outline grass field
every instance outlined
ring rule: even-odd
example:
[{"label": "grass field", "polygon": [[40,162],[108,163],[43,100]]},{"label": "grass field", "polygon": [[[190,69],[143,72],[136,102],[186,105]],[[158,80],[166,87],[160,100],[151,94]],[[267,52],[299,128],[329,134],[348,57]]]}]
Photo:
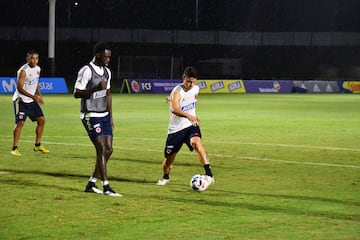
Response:
[{"label": "grass field", "polygon": [[0,142],[0,239],[241,239],[360,239],[360,94],[267,94],[201,95],[197,111],[200,118],[204,145],[209,154],[216,181],[207,191],[201,193],[192,191],[189,186],[191,175],[204,172],[195,155],[183,147],[175,161],[170,184],[156,187],[155,183],[162,175],[161,165],[168,118],[168,105],[164,104],[165,95],[125,95],[113,94],[113,108],[115,124],[114,137],[114,151],[108,166],[112,187],[123,194],[124,198],[115,198],[82,192],[94,165],[95,152],[81,124],[79,117],[79,102],[70,95],[46,95],[43,109],[48,119],[42,143],[52,152],[46,155],[32,151],[35,125],[28,120],[23,130],[19,147],[23,157],[12,157],[10,153],[12,143],[13,113],[10,95],[0,95],[0,122],[2,128]]}]

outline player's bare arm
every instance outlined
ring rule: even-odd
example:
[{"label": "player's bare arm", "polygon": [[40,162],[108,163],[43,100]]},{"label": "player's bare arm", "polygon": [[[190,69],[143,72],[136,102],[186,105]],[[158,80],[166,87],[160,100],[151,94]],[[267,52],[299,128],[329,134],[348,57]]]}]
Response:
[{"label": "player's bare arm", "polygon": [[167,104],[168,103],[169,103],[171,99],[171,97],[170,96],[166,96],[165,100]]},{"label": "player's bare arm", "polygon": [[107,93],[106,91],[107,97],[106,96],[107,102],[107,107],[109,114],[112,127],[113,128],[115,127],[113,122],[112,113],[112,97],[110,89],[107,89]]},{"label": "player's bare arm", "polygon": [[38,83],[37,87],[37,91],[36,89],[37,93],[37,98],[38,96],[37,102],[40,104],[44,104],[44,100],[43,100],[40,88],[40,86]]},{"label": "player's bare arm", "polygon": [[74,97],[77,98],[88,98],[92,95],[91,94],[97,91],[103,90],[106,89],[107,85],[107,79],[104,79],[95,87],[91,89],[87,89],[83,90],[77,89],[76,90],[74,94]]}]

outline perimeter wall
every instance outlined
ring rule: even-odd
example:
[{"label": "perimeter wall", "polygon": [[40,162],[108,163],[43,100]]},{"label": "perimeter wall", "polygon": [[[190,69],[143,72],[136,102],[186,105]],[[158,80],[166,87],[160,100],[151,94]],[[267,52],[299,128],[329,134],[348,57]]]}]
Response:
[{"label": "perimeter wall", "polygon": [[[360,93],[360,81],[332,81],[310,80],[259,80],[221,79],[203,80],[201,79],[197,81],[201,93]],[[181,80],[173,80],[169,79],[165,80],[153,79],[125,79],[120,92],[123,93],[169,93],[177,84],[181,83]]]},{"label": "perimeter wall", "polygon": [[[201,93],[360,93],[360,81],[348,81],[302,80],[256,80],[226,79],[215,79],[207,80],[199,79],[197,82]],[[133,93],[131,94],[148,93],[157,94],[170,93],[175,86],[181,83],[181,80],[165,79],[124,79],[119,93]],[[72,93],[72,89],[69,91],[64,78],[40,78],[39,83],[42,94]],[[16,89],[16,77],[0,77],[1,86],[0,89],[0,94],[12,94]]]}]

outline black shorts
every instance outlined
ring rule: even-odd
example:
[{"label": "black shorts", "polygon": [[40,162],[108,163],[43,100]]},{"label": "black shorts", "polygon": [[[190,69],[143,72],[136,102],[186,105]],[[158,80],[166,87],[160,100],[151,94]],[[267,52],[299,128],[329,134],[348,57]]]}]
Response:
[{"label": "black shorts", "polygon": [[191,138],[196,136],[201,138],[201,132],[199,126],[191,126],[175,133],[169,134],[168,134],[164,151],[164,156],[166,157],[174,154],[178,152],[181,148],[184,143],[188,146],[190,151],[193,151],[193,147],[192,147],[190,142]]},{"label": "black shorts", "polygon": [[33,122],[37,120],[37,118],[41,117],[45,116],[44,115],[40,106],[37,102],[26,103],[20,100],[20,99],[16,99],[18,100],[13,101],[14,110],[15,118],[15,123],[19,122],[20,121],[25,121],[28,116]]},{"label": "black shorts", "polygon": [[91,140],[95,140],[97,136],[101,135],[108,136],[113,136],[112,127],[109,114],[108,116],[102,117],[83,117],[85,118],[81,120]]}]

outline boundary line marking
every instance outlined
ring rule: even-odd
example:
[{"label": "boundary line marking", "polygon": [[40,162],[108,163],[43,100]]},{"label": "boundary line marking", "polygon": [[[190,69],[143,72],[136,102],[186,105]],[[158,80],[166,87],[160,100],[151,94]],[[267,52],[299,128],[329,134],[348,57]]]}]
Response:
[{"label": "boundary line marking", "polygon": [[[360,152],[360,148],[351,148],[339,147],[319,146],[299,145],[295,144],[291,144],[271,143],[247,142],[239,142],[229,141],[231,142],[226,142],[227,144],[244,145],[252,145],[273,146],[282,147],[295,148],[299,148],[320,149],[325,150],[342,151],[349,151]],[[43,138],[71,138],[88,139],[88,136],[43,136]],[[120,139],[136,140],[155,141],[165,141],[165,137],[164,139],[154,138],[124,138],[120,137]],[[210,141],[212,140],[205,142],[219,144],[224,142],[215,141]],[[25,137],[29,137],[33,138],[35,136],[23,136]],[[118,139],[115,136],[114,140]]]},{"label": "boundary line marking", "polygon": [[319,149],[330,150],[349,151],[359,151],[360,153],[360,149],[352,148],[335,147],[317,146],[298,145],[294,144],[284,144],[266,143],[248,142],[227,142],[230,144],[249,145],[254,145],[273,146],[285,147],[296,148],[304,148]]}]

